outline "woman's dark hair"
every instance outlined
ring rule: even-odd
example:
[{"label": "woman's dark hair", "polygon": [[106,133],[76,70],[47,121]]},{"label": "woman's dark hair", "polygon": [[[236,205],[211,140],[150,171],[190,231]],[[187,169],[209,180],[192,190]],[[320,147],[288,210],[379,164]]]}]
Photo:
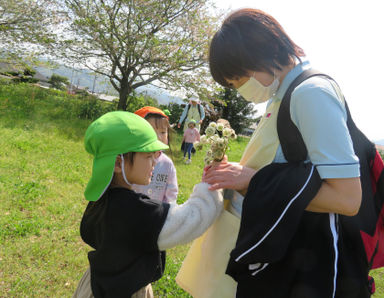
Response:
[{"label": "woman's dark hair", "polygon": [[225,79],[236,79],[243,76],[247,76],[250,70],[257,71],[264,71],[273,74],[273,69],[280,69],[284,66],[289,65],[294,57],[300,60],[300,57],[305,56],[304,51],[291,40],[277,21],[271,16],[258,9],[245,8],[234,12],[225,19],[220,29],[215,34],[210,44],[209,57],[209,63],[211,74],[215,81],[225,87],[230,87]]}]

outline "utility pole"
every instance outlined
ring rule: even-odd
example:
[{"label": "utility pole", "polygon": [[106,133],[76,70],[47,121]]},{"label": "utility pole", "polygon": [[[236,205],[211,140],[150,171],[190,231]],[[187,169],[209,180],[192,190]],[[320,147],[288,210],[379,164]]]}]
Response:
[{"label": "utility pole", "polygon": [[73,84],[72,86],[73,81],[74,67],[74,62],[72,65],[72,69],[70,83],[70,90],[69,90],[72,95],[73,88]]},{"label": "utility pole", "polygon": [[92,92],[92,94],[94,94],[95,84],[97,76],[95,75],[93,83]]}]

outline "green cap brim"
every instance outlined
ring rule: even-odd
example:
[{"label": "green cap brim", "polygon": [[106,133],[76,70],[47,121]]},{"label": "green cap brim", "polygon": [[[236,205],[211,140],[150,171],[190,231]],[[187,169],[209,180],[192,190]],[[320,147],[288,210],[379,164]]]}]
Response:
[{"label": "green cap brim", "polygon": [[154,141],[149,144],[147,144],[142,147],[134,151],[136,152],[152,152],[169,149],[169,146],[158,140],[157,140],[155,141]]},{"label": "green cap brim", "polygon": [[108,187],[113,177],[116,158],[116,156],[109,155],[102,157],[95,157],[93,163],[92,176],[87,185],[84,193],[85,197],[88,201],[97,201],[104,193]]}]

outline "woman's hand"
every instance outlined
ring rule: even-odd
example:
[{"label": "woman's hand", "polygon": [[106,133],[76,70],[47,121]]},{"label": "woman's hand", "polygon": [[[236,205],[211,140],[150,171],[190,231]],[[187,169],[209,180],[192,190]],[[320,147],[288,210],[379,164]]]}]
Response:
[{"label": "woman's hand", "polygon": [[244,196],[246,194],[250,180],[256,172],[256,170],[243,166],[242,166],[237,163],[229,163],[226,156],[220,163],[213,163],[210,167],[205,168],[203,177],[202,181],[207,183],[211,185],[210,190],[214,190],[223,188],[236,190],[237,191]]}]

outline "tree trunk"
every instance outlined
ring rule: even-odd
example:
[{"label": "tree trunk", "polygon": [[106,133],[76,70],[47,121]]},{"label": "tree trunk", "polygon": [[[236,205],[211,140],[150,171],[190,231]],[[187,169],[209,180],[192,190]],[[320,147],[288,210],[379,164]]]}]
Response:
[{"label": "tree trunk", "polygon": [[131,89],[127,82],[122,81],[120,90],[119,91],[119,97],[118,110],[122,110],[125,111],[127,107],[127,98],[131,91],[130,89]]}]

